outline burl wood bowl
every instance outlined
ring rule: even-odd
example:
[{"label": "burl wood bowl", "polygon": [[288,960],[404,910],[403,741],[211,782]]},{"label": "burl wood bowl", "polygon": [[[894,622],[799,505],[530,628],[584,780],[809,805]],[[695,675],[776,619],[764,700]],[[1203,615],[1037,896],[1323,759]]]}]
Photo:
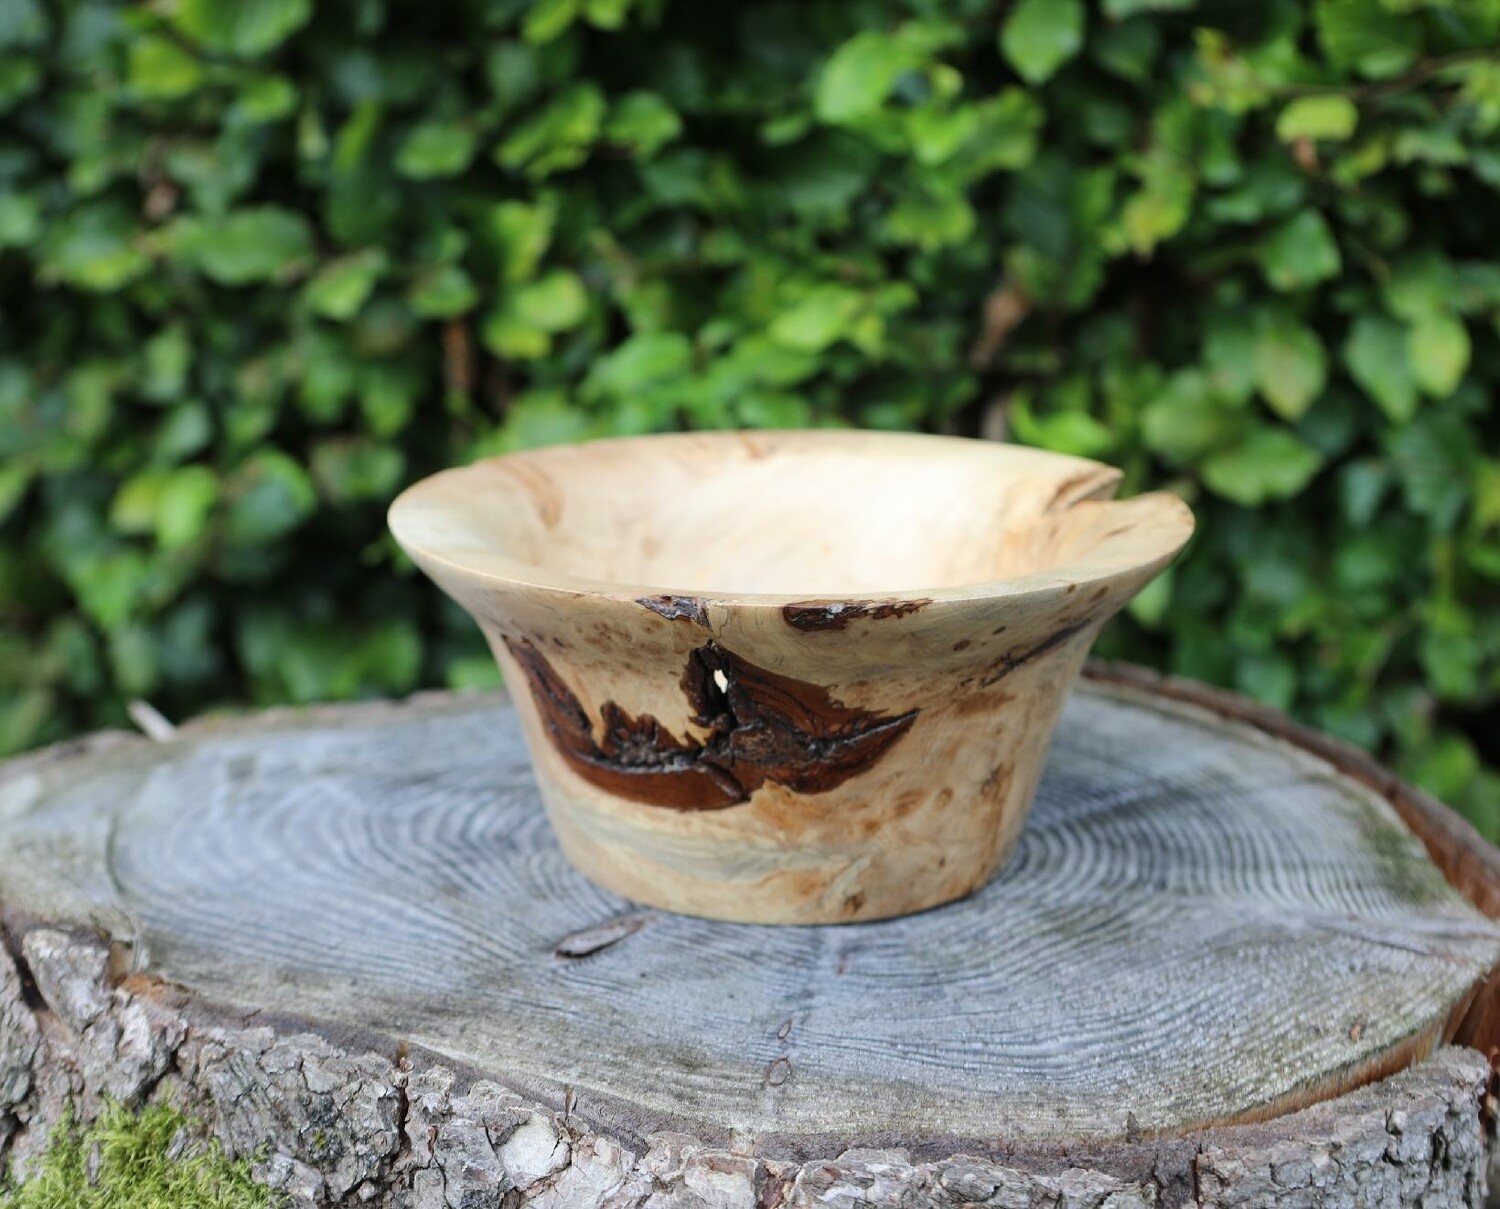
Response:
[{"label": "burl wood bowl", "polygon": [[1189,508],[1169,493],[1111,501],[1120,472],[1096,462],[987,441],[846,431],[666,435],[612,440],[512,454],[437,474],[404,491],[389,510],[392,533],[415,561],[478,621],[516,697],[546,808],[566,856],[596,883],[646,904],[709,917],[769,923],[838,922],[897,916],[959,898],[983,884],[1008,856],[1028,813],[1059,711],[1099,628],[1174,557],[1193,531]]}]

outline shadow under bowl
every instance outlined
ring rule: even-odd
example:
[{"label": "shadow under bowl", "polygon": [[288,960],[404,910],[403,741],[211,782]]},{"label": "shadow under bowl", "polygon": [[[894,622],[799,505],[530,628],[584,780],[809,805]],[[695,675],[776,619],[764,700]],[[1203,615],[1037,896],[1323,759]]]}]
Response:
[{"label": "shadow under bowl", "polygon": [[429,476],[394,501],[388,523],[401,546],[480,625],[516,698],[549,819],[569,860],[598,884],[649,905],[716,918],[769,923],[841,922],[902,915],[958,898],[981,886],[1007,858],[1029,810],[1060,708],[1100,627],[1176,555],[1194,528],[1189,508],[1166,492],[1112,501],[1120,472],[1097,462],[999,443],[921,435],[826,431],[680,434],[615,439],[511,454]]}]

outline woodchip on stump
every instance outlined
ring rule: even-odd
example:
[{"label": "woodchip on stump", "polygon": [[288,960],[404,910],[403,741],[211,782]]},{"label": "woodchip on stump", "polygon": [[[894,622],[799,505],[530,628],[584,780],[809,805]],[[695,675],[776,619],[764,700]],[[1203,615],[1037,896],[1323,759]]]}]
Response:
[{"label": "woodchip on stump", "polygon": [[1488,1039],[1500,932],[1450,884],[1397,815],[1407,816],[1453,881],[1479,902],[1495,886],[1493,855],[1454,818],[1352,755],[1225,698],[1129,677],[1091,681],[1069,703],[1031,822],[1007,871],[968,900],[899,921],[796,929],[726,924],[642,910],[593,886],[567,866],[543,822],[513,714],[504,700],[442,697],[189,726],[164,743],[104,735],[0,767],[0,1146],[24,1172],[65,1105],[170,1096],[203,1114],[233,1154],[259,1154],[258,1174],[304,1203],[410,1206],[909,1206],[1468,1205],[1482,1201],[1487,1148],[1481,1105],[1491,1074],[1481,1055],[1446,1041]]}]

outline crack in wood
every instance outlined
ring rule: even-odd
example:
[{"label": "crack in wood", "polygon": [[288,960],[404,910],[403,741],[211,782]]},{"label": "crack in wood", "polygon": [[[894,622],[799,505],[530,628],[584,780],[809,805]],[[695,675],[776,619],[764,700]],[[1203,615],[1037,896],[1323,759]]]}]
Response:
[{"label": "crack in wood", "polygon": [[854,620],[879,620],[904,617],[919,610],[932,603],[930,597],[903,601],[873,602],[823,602],[811,601],[788,604],[780,610],[786,623],[796,629],[806,632],[843,630]]},{"label": "crack in wood", "polygon": [[1063,627],[1031,647],[1019,653],[1008,653],[993,664],[985,675],[979,679],[979,687],[990,687],[1030,661],[1062,644],[1086,628],[1091,623],[1087,619]]}]

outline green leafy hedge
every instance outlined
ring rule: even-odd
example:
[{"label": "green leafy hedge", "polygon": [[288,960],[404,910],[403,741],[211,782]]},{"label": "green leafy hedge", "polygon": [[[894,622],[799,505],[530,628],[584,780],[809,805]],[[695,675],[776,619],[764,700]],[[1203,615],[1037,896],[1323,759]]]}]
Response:
[{"label": "green leafy hedge", "polygon": [[15,749],[120,718],[123,700],[143,695],[173,716],[220,704],[400,693],[425,683],[477,684],[493,674],[472,628],[400,559],[383,531],[383,505],[404,482],[443,464],[541,442],[684,426],[848,424],[986,433],[1107,459],[1191,499],[1202,525],[1191,552],[1110,630],[1103,649],[1242,689],[1369,746],[1500,834],[1500,425],[1492,399],[1500,374],[1500,1],[1494,0],[889,0],[790,0],[709,5],[679,0],[487,0],[405,6],[362,0],[165,0],[149,4],[0,0],[0,743]]}]

